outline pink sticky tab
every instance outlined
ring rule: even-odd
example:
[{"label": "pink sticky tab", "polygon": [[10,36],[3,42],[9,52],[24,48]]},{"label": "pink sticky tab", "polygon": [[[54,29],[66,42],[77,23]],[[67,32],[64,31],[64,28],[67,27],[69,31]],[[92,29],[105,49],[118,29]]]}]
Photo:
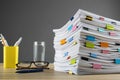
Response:
[{"label": "pink sticky tab", "polygon": [[99,17],[99,20],[104,21],[104,17]]},{"label": "pink sticky tab", "polygon": [[72,31],[75,31],[77,28],[76,24],[74,27],[73,25]]},{"label": "pink sticky tab", "polygon": [[116,36],[116,33],[114,32],[109,32],[109,35],[112,36]]},{"label": "pink sticky tab", "polygon": [[102,68],[101,64],[96,64],[94,62],[93,66],[93,69],[101,69]]},{"label": "pink sticky tab", "polygon": [[102,53],[107,54],[109,53],[109,50],[102,50]]}]

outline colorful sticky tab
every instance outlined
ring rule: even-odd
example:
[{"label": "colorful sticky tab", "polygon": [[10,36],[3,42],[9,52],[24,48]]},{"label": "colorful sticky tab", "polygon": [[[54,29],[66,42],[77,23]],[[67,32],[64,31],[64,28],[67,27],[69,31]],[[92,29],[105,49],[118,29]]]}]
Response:
[{"label": "colorful sticky tab", "polygon": [[109,50],[102,50],[101,52],[105,54],[108,54],[109,52]]},{"label": "colorful sticky tab", "polygon": [[112,36],[116,36],[116,33],[114,32],[109,32],[109,35]]},{"label": "colorful sticky tab", "polygon": [[95,46],[92,42],[86,41],[85,44],[86,47],[89,48],[94,48]]},{"label": "colorful sticky tab", "polygon": [[68,60],[72,57],[70,56],[68,56],[67,59]]},{"label": "colorful sticky tab", "polygon": [[120,46],[120,43],[115,43],[115,45]]},{"label": "colorful sticky tab", "polygon": [[69,69],[68,74],[72,75],[74,73],[70,70]]},{"label": "colorful sticky tab", "polygon": [[100,46],[104,48],[108,48],[109,46],[110,45],[106,42],[100,42]]},{"label": "colorful sticky tab", "polygon": [[81,57],[82,60],[84,60],[88,61],[89,59],[86,57]]},{"label": "colorful sticky tab", "polygon": [[95,58],[97,58],[97,54],[93,53],[90,53],[90,57]]},{"label": "colorful sticky tab", "polygon": [[91,21],[94,19],[90,16],[86,16],[86,18],[84,19]]},{"label": "colorful sticky tab", "polygon": [[95,37],[93,36],[87,35],[86,38],[86,40],[93,41],[95,41]]},{"label": "colorful sticky tab", "polygon": [[72,37],[68,39],[69,42],[73,41],[73,37]]},{"label": "colorful sticky tab", "polygon": [[93,69],[101,69],[102,67],[102,65],[100,64],[93,63]]},{"label": "colorful sticky tab", "polygon": [[115,64],[120,64],[120,58],[116,58],[115,60]]},{"label": "colorful sticky tab", "polygon": [[101,32],[105,32],[105,29],[103,28],[98,28],[98,31]]},{"label": "colorful sticky tab", "polygon": [[118,48],[118,52],[120,52],[120,48]]},{"label": "colorful sticky tab", "polygon": [[110,24],[106,24],[106,29],[109,30],[114,30],[114,26]]},{"label": "colorful sticky tab", "polygon": [[77,43],[77,41],[75,41],[74,40],[73,45],[76,45]]},{"label": "colorful sticky tab", "polygon": [[74,27],[73,25],[72,31],[75,31],[76,30],[78,26],[76,24]]},{"label": "colorful sticky tab", "polygon": [[117,23],[115,22],[111,22],[112,24],[117,25]]},{"label": "colorful sticky tab", "polygon": [[64,55],[64,57],[68,56],[68,53],[70,52],[65,52]]},{"label": "colorful sticky tab", "polygon": [[99,17],[99,20],[104,21],[104,17]]},{"label": "colorful sticky tab", "polygon": [[70,20],[72,21],[74,18],[75,17],[71,17]]},{"label": "colorful sticky tab", "polygon": [[70,63],[71,65],[76,64],[76,59],[74,58],[70,60]]},{"label": "colorful sticky tab", "polygon": [[90,28],[84,27],[83,28],[83,29],[88,31],[89,29]]},{"label": "colorful sticky tab", "polygon": [[70,27],[69,25],[67,30],[70,31],[72,30],[73,25],[70,25]]},{"label": "colorful sticky tab", "polygon": [[66,39],[62,39],[60,42],[61,45],[65,45],[63,44],[67,43]]}]

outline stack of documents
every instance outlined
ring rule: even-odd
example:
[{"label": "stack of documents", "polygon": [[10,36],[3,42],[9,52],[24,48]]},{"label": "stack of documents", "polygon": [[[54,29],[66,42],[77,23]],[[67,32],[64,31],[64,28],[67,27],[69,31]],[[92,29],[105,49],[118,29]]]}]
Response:
[{"label": "stack of documents", "polygon": [[71,72],[75,74],[89,74],[108,73],[120,73],[120,32],[120,22],[119,22],[115,20],[111,19],[98,15],[82,10],[79,9],[76,14],[72,17],[71,18],[62,28],[58,29],[54,29],[53,32],[55,33],[54,42],[55,55],[54,60],[54,69],[57,71],[67,72]]}]

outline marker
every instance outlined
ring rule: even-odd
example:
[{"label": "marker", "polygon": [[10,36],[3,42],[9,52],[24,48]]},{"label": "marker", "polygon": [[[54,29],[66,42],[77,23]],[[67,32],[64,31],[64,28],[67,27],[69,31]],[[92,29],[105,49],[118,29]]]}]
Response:
[{"label": "marker", "polygon": [[16,40],[16,44],[15,42],[14,46],[18,46],[22,40],[22,38],[21,36],[18,40],[17,42]]}]

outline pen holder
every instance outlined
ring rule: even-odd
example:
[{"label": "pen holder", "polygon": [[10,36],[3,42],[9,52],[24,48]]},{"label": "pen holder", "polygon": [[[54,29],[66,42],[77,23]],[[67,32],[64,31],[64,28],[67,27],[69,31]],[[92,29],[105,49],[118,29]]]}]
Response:
[{"label": "pen holder", "polygon": [[18,56],[19,52],[18,54],[19,50],[19,47],[17,46],[4,46],[3,50],[3,54],[4,60],[3,59],[4,67],[5,68],[16,68],[16,64],[18,63]]}]

